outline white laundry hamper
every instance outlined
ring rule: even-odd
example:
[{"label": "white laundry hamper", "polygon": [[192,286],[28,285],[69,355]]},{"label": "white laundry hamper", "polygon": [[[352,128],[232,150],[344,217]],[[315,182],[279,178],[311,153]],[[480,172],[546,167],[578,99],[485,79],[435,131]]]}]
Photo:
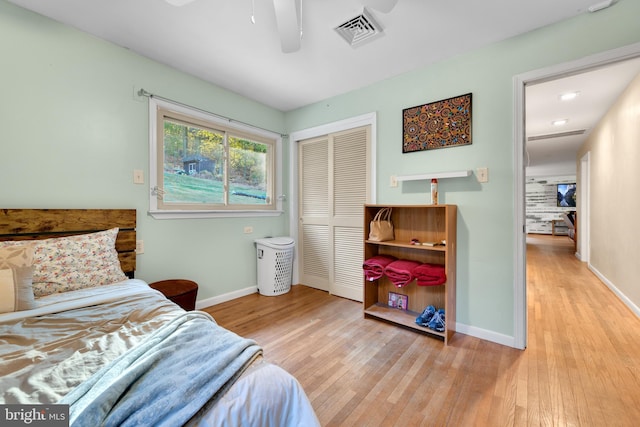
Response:
[{"label": "white laundry hamper", "polygon": [[261,295],[270,296],[280,295],[289,292],[291,288],[293,267],[294,245],[294,239],[290,237],[273,237],[269,238],[255,239],[257,254],[257,270],[258,290]]}]

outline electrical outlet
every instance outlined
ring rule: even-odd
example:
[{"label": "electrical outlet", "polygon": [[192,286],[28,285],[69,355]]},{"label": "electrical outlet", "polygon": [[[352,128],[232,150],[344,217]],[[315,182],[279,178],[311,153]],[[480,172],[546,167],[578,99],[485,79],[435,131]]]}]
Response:
[{"label": "electrical outlet", "polygon": [[144,252],[144,244],[143,240],[136,240],[136,247],[135,251],[137,255],[145,253]]},{"label": "electrical outlet", "polygon": [[397,178],[395,175],[391,175],[390,178],[390,187],[398,187],[398,183]]},{"label": "electrical outlet", "polygon": [[245,226],[244,228],[244,232],[245,234],[249,234],[253,233],[253,227],[251,226]]},{"label": "electrical outlet", "polygon": [[478,168],[476,169],[476,173],[477,181],[480,183],[484,183],[488,182],[488,168],[484,167],[482,168]]}]

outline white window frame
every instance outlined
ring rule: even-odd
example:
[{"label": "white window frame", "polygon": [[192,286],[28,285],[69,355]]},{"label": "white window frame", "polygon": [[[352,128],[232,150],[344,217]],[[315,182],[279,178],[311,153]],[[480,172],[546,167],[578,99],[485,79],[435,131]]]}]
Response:
[{"label": "white window frame", "polygon": [[[149,97],[149,184],[150,188],[149,197],[149,213],[153,218],[160,219],[229,217],[254,217],[277,216],[283,214],[283,201],[285,197],[282,193],[282,136],[276,133],[216,116],[198,109],[156,98]],[[219,125],[232,130],[275,140],[273,168],[271,176],[275,179],[274,201],[275,209],[270,208],[261,210],[254,207],[247,209],[194,210],[160,209],[158,202],[158,192],[160,192],[158,180],[158,159],[165,154],[158,151],[163,147],[158,142],[158,109],[169,110],[187,116]]]}]

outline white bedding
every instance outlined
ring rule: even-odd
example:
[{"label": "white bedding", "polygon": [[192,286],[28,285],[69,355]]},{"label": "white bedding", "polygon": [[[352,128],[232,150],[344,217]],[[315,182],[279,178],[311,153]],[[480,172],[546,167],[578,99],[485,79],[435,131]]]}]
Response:
[{"label": "white bedding", "polygon": [[147,294],[151,292],[158,292],[148,287],[147,283],[138,279],[129,279],[125,281],[105,286],[101,286],[62,293],[56,293],[35,299],[36,308],[22,311],[4,313],[0,313],[0,323],[20,319],[45,315],[99,304],[103,303],[116,301],[136,295]]},{"label": "white bedding", "polygon": [[221,398],[217,404],[218,408],[207,412],[201,419],[187,425],[200,427],[227,426],[320,426],[310,404],[299,404],[309,401],[296,379],[277,366],[264,361],[260,361],[252,366]]},{"label": "white bedding", "polygon": [[[97,372],[104,366],[131,348],[143,342],[145,337],[162,325],[185,312],[140,280],[132,279],[120,283],[57,294],[39,298],[35,309],[0,315],[0,403],[54,403]],[[297,380],[282,369],[259,358],[249,366],[213,405],[206,406],[188,425],[203,426],[242,426],[253,425],[280,426],[318,426],[319,422],[308,399]]]}]

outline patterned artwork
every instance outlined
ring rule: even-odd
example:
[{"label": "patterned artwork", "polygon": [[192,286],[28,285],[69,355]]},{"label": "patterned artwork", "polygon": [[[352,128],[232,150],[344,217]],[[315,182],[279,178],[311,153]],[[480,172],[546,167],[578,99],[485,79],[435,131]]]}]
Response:
[{"label": "patterned artwork", "polygon": [[472,143],[471,134],[472,93],[463,95],[418,106],[409,108],[403,110],[403,153],[435,149],[455,146],[468,145]]}]

